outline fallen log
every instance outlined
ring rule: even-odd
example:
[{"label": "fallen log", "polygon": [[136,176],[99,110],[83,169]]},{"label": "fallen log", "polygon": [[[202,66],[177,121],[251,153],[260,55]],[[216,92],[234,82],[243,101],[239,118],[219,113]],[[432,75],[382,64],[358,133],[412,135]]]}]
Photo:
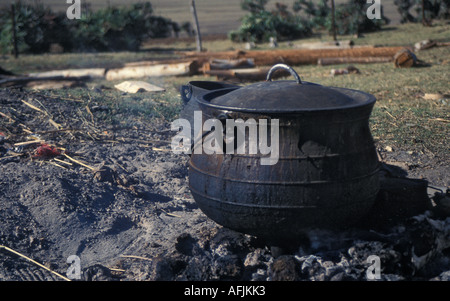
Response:
[{"label": "fallen log", "polygon": [[86,69],[73,69],[59,70],[55,70],[37,73],[32,73],[28,75],[31,77],[83,77],[100,78],[104,78],[106,70],[105,68],[88,68]]},{"label": "fallen log", "polygon": [[417,61],[417,59],[414,53],[408,49],[404,48],[406,49],[402,49],[395,54],[394,59],[394,63],[396,68],[407,68],[411,67],[415,65]]},{"label": "fallen log", "polygon": [[108,70],[106,73],[106,80],[114,80],[132,78],[154,77],[169,76],[175,76],[190,75],[194,74],[198,72],[198,65],[194,60],[189,62],[184,62],[172,64],[164,64],[144,66],[132,66],[115,69]]},{"label": "fallen log", "polygon": [[323,66],[339,64],[353,64],[360,63],[358,64],[377,63],[384,63],[393,61],[393,57],[391,56],[387,56],[389,57],[338,57],[322,58],[318,59],[317,64]]},{"label": "fallen log", "polygon": [[254,59],[250,58],[246,58],[242,59],[233,60],[219,59],[212,59],[210,63],[209,64],[210,70],[225,70],[232,69],[249,68],[253,68],[255,65]]},{"label": "fallen log", "polygon": [[199,73],[206,74],[208,71],[213,70],[222,70],[241,69],[245,69],[254,68],[255,66],[254,60],[251,58],[246,58],[242,59],[213,59],[209,61],[205,62],[203,62],[200,66],[198,70]]},{"label": "fallen log", "polygon": [[435,47],[450,46],[450,42],[438,42],[430,40],[425,40],[415,43],[414,48],[417,52],[418,51],[429,49]]},{"label": "fallen log", "polygon": [[179,53],[186,58],[194,59],[200,62],[204,62],[213,59],[234,59],[253,58],[256,66],[269,66],[281,63],[292,65],[317,64],[318,59],[322,58],[337,57],[393,57],[396,53],[405,47],[358,47],[360,48],[342,49],[316,49],[312,50],[308,49],[269,50],[234,51],[216,52],[204,52],[200,53],[194,52],[189,52]]},{"label": "fallen log", "polygon": [[[250,68],[248,69],[243,69],[221,70],[210,70],[205,72],[205,74],[216,76],[218,79],[223,80],[238,81],[242,82],[251,81],[260,81],[265,80],[270,69],[271,68],[262,68],[264,69],[256,68]],[[291,74],[285,70],[280,70],[273,74],[272,78],[275,79],[288,76]]]},{"label": "fallen log", "polygon": [[192,60],[184,59],[155,59],[157,60],[145,61],[139,61],[124,63],[122,66],[115,68],[118,69],[125,67],[136,67],[147,66],[164,65],[177,64],[184,63],[188,63],[192,62]]}]

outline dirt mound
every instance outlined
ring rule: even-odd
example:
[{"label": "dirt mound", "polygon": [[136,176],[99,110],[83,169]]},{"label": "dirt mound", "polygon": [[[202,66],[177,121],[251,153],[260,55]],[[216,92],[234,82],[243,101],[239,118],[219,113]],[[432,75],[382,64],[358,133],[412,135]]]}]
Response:
[{"label": "dirt mound", "polygon": [[[191,196],[188,187],[187,168],[188,156],[172,154],[168,143],[172,134],[169,123],[156,120],[150,123],[127,116],[130,125],[125,128],[105,122],[98,118],[102,112],[91,105],[89,109],[92,119],[84,118],[80,111],[87,110],[85,103],[40,95],[25,91],[0,89],[1,120],[0,129],[0,246],[0,280],[62,280],[59,276],[9,251],[6,247],[45,265],[49,269],[65,277],[70,265],[66,261],[72,254],[80,257],[81,279],[86,280],[367,280],[367,269],[373,264],[367,261],[369,254],[381,258],[381,280],[424,279],[448,280],[450,271],[450,219],[428,212],[406,219],[379,232],[372,229],[352,229],[338,233],[319,231],[308,233],[305,243],[290,253],[276,257],[272,250],[260,239],[226,229],[214,223],[200,211]],[[57,152],[44,157],[37,151],[38,147],[47,145]]]}]

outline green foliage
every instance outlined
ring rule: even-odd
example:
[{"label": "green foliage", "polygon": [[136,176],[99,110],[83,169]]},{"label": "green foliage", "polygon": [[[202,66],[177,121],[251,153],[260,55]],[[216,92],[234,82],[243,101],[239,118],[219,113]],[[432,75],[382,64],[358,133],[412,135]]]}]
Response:
[{"label": "green foliage", "polygon": [[243,0],[241,3],[241,5],[242,9],[250,12],[251,13],[257,13],[263,11],[265,11],[265,6],[268,2],[270,0]]},{"label": "green foliage", "polygon": [[[306,37],[311,34],[313,29],[324,28],[332,32],[332,19],[331,8],[329,5],[329,0],[314,1],[310,0],[295,0],[291,9],[297,14],[293,14],[288,11],[286,6],[276,3],[277,11],[270,12],[265,9],[268,0],[247,0],[242,3],[242,9],[250,12],[243,18],[241,26],[237,31],[232,31],[229,35],[233,41],[242,41],[265,42],[271,37],[275,37],[280,40]],[[375,19],[371,20],[366,15],[367,9],[371,4],[364,0],[349,0],[347,3],[336,5],[335,10],[335,20],[337,33],[341,35],[353,34],[378,30],[385,24],[389,21],[382,15],[380,20]],[[301,15],[306,16],[307,19],[303,19]]]},{"label": "green foliage", "polygon": [[[111,51],[126,50],[137,51],[144,40],[148,38],[156,38],[169,37],[173,32],[178,32],[180,27],[169,19],[154,15],[151,3],[140,3],[125,7],[109,7],[95,11],[88,10],[86,6],[82,11],[81,19],[68,20],[65,12],[55,13],[48,9],[44,9],[43,5],[28,5],[19,1],[15,4],[16,28],[19,52],[40,53],[48,51],[52,43],[59,43],[67,51]],[[13,47],[11,10],[7,7],[0,12],[0,45],[2,53],[11,53]]]},{"label": "green foliage", "polygon": [[304,13],[308,18],[313,26],[317,28],[325,27],[326,22],[330,15],[331,9],[328,5],[329,0],[322,0],[317,4],[310,0],[309,1],[305,0],[296,0],[293,5],[293,10],[298,13]]},{"label": "green foliage", "polygon": [[81,20],[67,20],[68,29],[73,35],[73,41],[72,46],[75,50],[82,51],[89,50],[106,51],[129,50],[137,51],[144,39],[151,38],[160,38],[170,36],[175,24],[171,20],[161,17],[152,15],[153,11],[151,4],[148,2],[143,4],[139,3],[128,7],[109,7],[95,11],[89,11],[81,16]]},{"label": "green foliage", "polygon": [[[368,6],[372,5],[365,0],[349,0],[348,2],[335,5],[335,21],[337,33],[341,35],[354,34],[379,30],[384,23],[385,25],[388,21],[381,13],[381,20],[373,19],[369,19],[366,14]],[[314,28],[325,28],[332,32],[332,12],[331,8],[328,4],[329,0],[322,0],[317,4],[310,0],[296,0],[293,7],[295,12],[304,12],[312,22]]]},{"label": "green foliage", "polygon": [[[46,9],[41,5],[32,6],[23,4],[19,1],[14,4],[16,25],[16,35],[19,52],[25,52],[40,53],[46,51],[57,35],[58,28],[61,24],[61,18],[53,14],[50,10]],[[3,54],[12,53],[13,49],[13,26],[10,7],[3,9],[0,13],[0,50]]]},{"label": "green foliage", "polygon": [[[394,3],[397,7],[397,9],[401,16],[401,23],[412,22],[422,22],[422,0],[394,0]],[[425,15],[424,13],[426,19],[450,19],[450,0],[425,0],[424,3]],[[412,11],[415,11],[416,16],[411,15]]]},{"label": "green foliage", "polygon": [[[359,33],[375,31],[381,29],[382,25],[386,24],[388,21],[381,12],[381,19],[369,19],[366,14],[368,8],[371,4],[367,4],[366,0],[352,0],[347,3],[341,4],[336,6],[335,11],[335,20],[337,33],[341,35],[352,34],[359,34]],[[331,17],[328,17],[325,25],[328,30],[332,31]]]},{"label": "green foliage", "polygon": [[276,38],[278,40],[283,40],[300,38],[308,36],[311,34],[311,27],[309,23],[299,16],[289,13],[284,5],[277,5],[277,10],[272,12],[267,11],[264,6],[267,1],[263,0],[251,0],[243,2],[243,8],[251,12],[243,17],[241,26],[238,30],[230,32],[229,35],[230,39],[234,41],[249,41],[257,43],[266,42],[272,37]]}]

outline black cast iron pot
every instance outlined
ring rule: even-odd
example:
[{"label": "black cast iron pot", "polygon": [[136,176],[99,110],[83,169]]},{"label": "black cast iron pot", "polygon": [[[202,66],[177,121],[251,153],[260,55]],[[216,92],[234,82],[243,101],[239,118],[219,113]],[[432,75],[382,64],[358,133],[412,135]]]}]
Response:
[{"label": "black cast iron pot", "polygon": [[[270,124],[260,135],[273,133],[272,127],[278,119],[278,157],[274,164],[262,164],[262,158],[268,158],[269,154],[226,152],[226,145],[232,143],[235,150],[239,147],[235,139],[222,142],[224,152],[208,153],[202,152],[202,145],[218,135],[213,131],[204,133],[203,138],[196,142],[197,151],[191,155],[189,165],[189,185],[195,201],[206,215],[219,224],[234,230],[264,238],[275,244],[300,239],[309,228],[344,228],[352,225],[366,215],[373,205],[379,189],[379,162],[369,127],[369,118],[376,100],[372,95],[356,90],[328,87],[302,81],[293,69],[285,65],[276,65],[268,72],[267,81],[238,88],[222,89],[203,94],[197,99],[204,121],[213,118],[220,120],[224,129],[228,120],[255,120],[259,129],[263,125],[262,120]],[[296,80],[287,81],[271,81],[272,73],[281,68],[289,70]],[[250,132],[236,127],[234,132],[241,131],[245,136],[245,149],[249,151]]]}]

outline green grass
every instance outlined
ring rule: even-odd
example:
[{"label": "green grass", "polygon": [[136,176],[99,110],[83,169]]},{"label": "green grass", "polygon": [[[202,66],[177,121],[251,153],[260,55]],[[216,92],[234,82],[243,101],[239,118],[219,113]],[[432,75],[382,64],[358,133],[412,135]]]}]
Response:
[{"label": "green grass", "polygon": [[[321,67],[317,66],[299,66],[295,68],[304,80],[330,86],[342,87],[360,90],[373,94],[377,99],[371,119],[372,132],[381,148],[388,146],[399,149],[405,149],[436,154],[448,154],[450,142],[450,95],[449,79],[450,75],[450,46],[431,49],[417,53],[418,58],[429,64],[429,67],[420,67],[400,69],[394,67],[393,63],[373,64],[354,64],[362,73],[331,77],[329,73],[331,68],[343,68],[347,65],[341,65]],[[427,100],[422,97],[426,93],[440,93],[447,96],[443,99],[437,100]]]}]

